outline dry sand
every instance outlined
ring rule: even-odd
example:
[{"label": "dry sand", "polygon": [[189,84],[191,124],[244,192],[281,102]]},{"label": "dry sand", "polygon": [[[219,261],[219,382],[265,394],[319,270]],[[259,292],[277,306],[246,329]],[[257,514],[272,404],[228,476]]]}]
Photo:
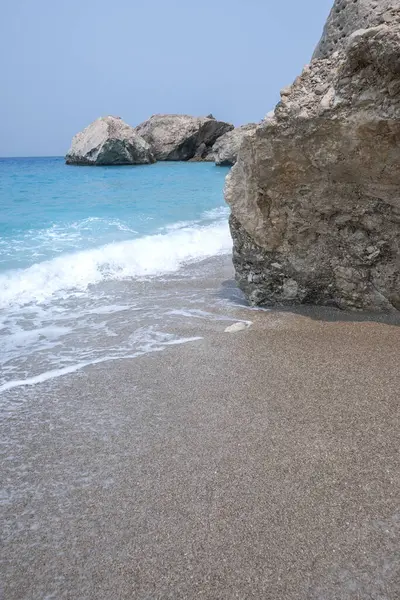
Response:
[{"label": "dry sand", "polygon": [[12,499],[5,507],[4,584],[3,597],[8,600],[248,599],[284,600],[395,599],[400,597],[400,567],[399,374],[400,330],[395,321],[372,320],[327,310],[292,312],[252,312],[238,309],[236,317],[253,320],[251,328],[232,334],[224,333],[227,322],[200,322],[191,330],[186,326],[183,335],[203,335],[205,339],[133,360],[107,363],[55,381],[9,392],[6,434],[13,439],[14,455],[5,464],[6,485]]}]

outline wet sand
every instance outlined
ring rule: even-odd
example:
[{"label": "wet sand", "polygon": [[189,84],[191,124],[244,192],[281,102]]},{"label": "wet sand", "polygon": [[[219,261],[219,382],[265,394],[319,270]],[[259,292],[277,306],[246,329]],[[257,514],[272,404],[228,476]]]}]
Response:
[{"label": "wet sand", "polygon": [[400,329],[396,321],[363,317],[327,310],[255,312],[236,307],[234,317],[253,321],[251,328],[231,335],[224,332],[227,322],[205,320],[176,326],[183,336],[203,336],[201,340],[131,360],[121,360],[94,366],[57,380],[8,392],[3,427],[13,453],[3,462],[6,487],[3,597],[8,600],[213,599],[329,600],[366,599],[393,600],[400,596],[400,474],[399,451]]}]

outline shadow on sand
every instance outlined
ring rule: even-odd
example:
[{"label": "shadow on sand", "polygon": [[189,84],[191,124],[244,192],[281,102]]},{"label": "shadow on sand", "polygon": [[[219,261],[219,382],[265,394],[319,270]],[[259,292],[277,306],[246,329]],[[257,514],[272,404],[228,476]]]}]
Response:
[{"label": "shadow on sand", "polygon": [[[316,320],[330,322],[372,322],[395,326],[400,326],[400,312],[389,313],[345,311],[336,307],[307,305],[290,306],[260,307],[260,309],[267,310],[274,312],[287,312],[310,318]],[[217,296],[240,306],[250,306],[243,293],[238,287],[234,279],[229,279],[221,282],[221,288]]]}]

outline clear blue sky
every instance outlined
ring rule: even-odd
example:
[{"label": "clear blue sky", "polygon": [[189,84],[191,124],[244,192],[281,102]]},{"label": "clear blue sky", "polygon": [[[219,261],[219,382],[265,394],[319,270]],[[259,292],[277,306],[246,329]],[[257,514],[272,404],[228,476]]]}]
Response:
[{"label": "clear blue sky", "polygon": [[211,112],[218,118],[238,124],[260,120],[277,103],[280,88],[290,83],[308,61],[319,38],[333,0],[101,0],[0,0],[0,19],[1,93],[0,98],[0,156],[63,155],[67,150],[73,135],[99,116],[109,114],[118,115],[133,126],[155,113],[166,112],[205,115]]}]

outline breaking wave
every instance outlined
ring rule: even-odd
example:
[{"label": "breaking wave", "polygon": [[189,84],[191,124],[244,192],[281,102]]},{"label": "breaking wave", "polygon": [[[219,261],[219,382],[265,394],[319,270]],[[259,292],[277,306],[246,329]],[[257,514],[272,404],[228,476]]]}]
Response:
[{"label": "breaking wave", "polygon": [[14,269],[0,274],[0,309],[13,305],[25,305],[31,302],[43,302],[55,296],[76,291],[83,291],[91,285],[104,281],[156,276],[176,271],[185,264],[218,255],[229,253],[231,249],[231,241],[226,216],[226,210],[211,215],[219,219],[209,224],[192,224],[154,235],[145,236],[135,239],[111,243],[95,248],[60,255],[52,259],[36,263],[26,269]]}]

